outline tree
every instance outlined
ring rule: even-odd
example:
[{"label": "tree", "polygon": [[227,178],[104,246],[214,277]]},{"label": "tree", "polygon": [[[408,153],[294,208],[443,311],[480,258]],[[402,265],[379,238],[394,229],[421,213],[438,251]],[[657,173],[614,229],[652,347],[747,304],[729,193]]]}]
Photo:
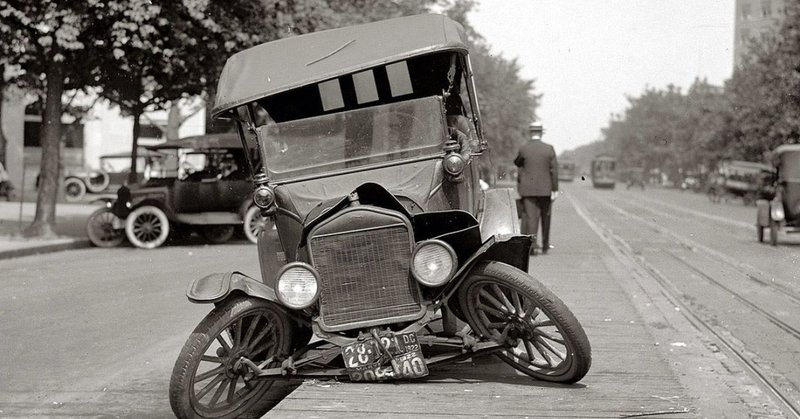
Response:
[{"label": "tree", "polygon": [[90,22],[103,17],[92,8],[96,1],[78,2],[64,2],[56,0],[43,0],[35,2],[20,0],[0,0],[0,31],[3,35],[0,39],[1,50],[8,54],[6,59],[18,65],[24,74],[13,82],[38,87],[43,91],[45,96],[43,117],[41,178],[34,221],[23,233],[27,236],[54,236],[53,226],[55,222],[55,205],[58,191],[59,175],[59,143],[61,135],[62,96],[65,89],[84,87],[88,73],[84,54],[87,42],[93,35],[86,30]]},{"label": "tree", "polygon": [[93,55],[97,61],[96,81],[103,97],[118,105],[123,112],[133,118],[133,131],[131,183],[136,181],[136,162],[141,117],[146,111],[167,108],[181,100],[199,95],[213,86],[226,58],[236,51],[259,42],[262,38],[265,9],[259,0],[220,1],[206,0],[161,3],[157,5],[145,0],[111,1],[106,4],[106,20],[97,22],[96,33],[108,33],[107,41],[96,42]]},{"label": "tree", "polygon": [[500,54],[493,53],[489,44],[470,24],[467,16],[477,2],[470,0],[457,0],[446,4],[445,14],[463,25],[469,41],[470,53],[480,106],[483,127],[486,134],[490,139],[491,152],[496,165],[505,166],[513,159],[519,147],[527,138],[527,126],[536,119],[536,112],[542,96],[535,92],[534,81],[523,79],[520,75],[520,67],[516,59],[506,59]]}]

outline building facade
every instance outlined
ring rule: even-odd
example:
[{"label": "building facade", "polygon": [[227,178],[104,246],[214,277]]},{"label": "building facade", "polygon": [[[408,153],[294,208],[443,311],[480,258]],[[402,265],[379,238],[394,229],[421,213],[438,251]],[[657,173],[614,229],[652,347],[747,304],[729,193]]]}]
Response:
[{"label": "building facade", "polygon": [[[61,161],[65,173],[74,173],[89,169],[98,169],[100,165],[99,157],[108,154],[131,152],[132,145],[133,118],[121,114],[119,108],[104,100],[98,100],[90,96],[77,99],[91,106],[85,116],[78,121],[67,116],[62,117],[62,138]],[[16,189],[29,198],[35,189],[35,180],[40,171],[41,157],[40,137],[41,121],[41,107],[33,96],[14,88],[7,88],[3,95],[2,128],[6,138],[6,159],[5,166]],[[168,113],[164,111],[147,112],[140,119],[141,129],[139,144],[145,146],[159,143],[165,140],[162,130],[167,124]],[[180,126],[178,133],[180,137],[205,134],[205,111],[192,113]]]},{"label": "building facade", "polygon": [[798,1],[796,0],[736,0],[736,8],[734,42],[734,63],[737,67],[741,64],[743,56],[747,53],[749,44],[752,40],[757,39],[763,34],[774,30],[778,27],[785,13],[785,4],[789,1]]}]

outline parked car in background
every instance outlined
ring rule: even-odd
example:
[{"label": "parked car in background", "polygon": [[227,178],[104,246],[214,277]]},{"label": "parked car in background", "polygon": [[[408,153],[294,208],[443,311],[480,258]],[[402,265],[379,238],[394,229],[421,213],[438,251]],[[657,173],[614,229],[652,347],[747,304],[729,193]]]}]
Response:
[{"label": "parked car in background", "polygon": [[[131,153],[117,153],[100,156],[100,170],[87,170],[80,172],[71,172],[66,174],[62,184],[65,200],[69,202],[77,202],[87,198],[87,194],[112,193],[128,181],[131,164]],[[154,156],[153,152],[143,148],[138,151],[137,164],[137,177],[141,183],[144,176],[144,168],[147,164],[149,158]]]},{"label": "parked car in background", "polygon": [[762,163],[735,160],[733,161],[724,161],[719,164],[716,171],[711,174],[707,192],[709,199],[713,202],[719,202],[724,199],[741,198],[744,205],[753,205],[759,199],[771,200],[776,192],[773,185],[773,179],[775,175],[775,167],[771,165]]},{"label": "parked car in background", "polygon": [[234,120],[253,170],[253,199],[277,229],[263,229],[258,238],[259,275],[251,277],[237,271],[213,274],[192,281],[186,292],[190,302],[210,304],[210,312],[190,334],[174,365],[169,391],[170,404],[177,418],[211,418],[260,417],[267,408],[273,383],[278,379],[323,377],[367,381],[421,378],[438,365],[484,355],[495,355],[525,375],[548,382],[573,383],[585,376],[591,364],[590,344],[578,320],[561,300],[529,274],[531,236],[520,235],[512,189],[481,189],[478,165],[487,157],[465,32],[459,24],[442,15],[420,15],[289,37],[241,51],[228,60],[221,75],[213,115]]},{"label": "parked car in background", "polygon": [[764,228],[770,228],[770,244],[774,246],[778,244],[778,234],[781,229],[785,229],[788,233],[800,233],[800,144],[786,144],[778,147],[772,152],[776,171],[772,178],[771,187],[774,192],[771,198],[765,197],[757,201],[757,237],[760,243],[764,241]]},{"label": "parked car in background", "polygon": [[148,147],[151,154],[144,171],[144,183],[119,187],[116,199],[108,200],[105,207],[98,210],[90,217],[87,226],[89,237],[95,245],[103,247],[117,246],[125,238],[136,247],[151,249],[161,246],[170,235],[184,235],[196,231],[211,243],[224,243],[232,237],[236,228],[241,228],[244,235],[255,244],[259,230],[267,227],[265,220],[253,203],[249,176],[241,143],[235,133],[188,137]]}]

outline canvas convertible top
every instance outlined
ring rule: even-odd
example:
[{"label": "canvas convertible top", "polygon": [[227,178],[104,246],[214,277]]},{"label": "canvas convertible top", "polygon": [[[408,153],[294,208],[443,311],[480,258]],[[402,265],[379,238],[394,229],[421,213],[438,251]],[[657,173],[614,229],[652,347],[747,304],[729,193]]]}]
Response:
[{"label": "canvas convertible top", "polygon": [[316,32],[265,43],[237,53],[228,59],[219,80],[213,116],[217,118],[221,114],[240,105],[298,87],[330,79],[342,75],[423,54],[451,50],[467,51],[466,36],[461,25],[442,15],[426,14],[398,18],[355,26]]}]

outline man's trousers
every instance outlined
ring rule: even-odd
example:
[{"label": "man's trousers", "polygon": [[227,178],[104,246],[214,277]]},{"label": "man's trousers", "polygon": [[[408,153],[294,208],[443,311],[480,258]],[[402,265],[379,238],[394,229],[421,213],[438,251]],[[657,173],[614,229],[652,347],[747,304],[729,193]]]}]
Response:
[{"label": "man's trousers", "polygon": [[522,198],[523,209],[521,230],[523,234],[528,234],[537,237],[538,228],[541,219],[542,234],[541,235],[542,249],[549,249],[549,238],[551,214],[551,206],[552,202],[550,196],[528,196]]}]

